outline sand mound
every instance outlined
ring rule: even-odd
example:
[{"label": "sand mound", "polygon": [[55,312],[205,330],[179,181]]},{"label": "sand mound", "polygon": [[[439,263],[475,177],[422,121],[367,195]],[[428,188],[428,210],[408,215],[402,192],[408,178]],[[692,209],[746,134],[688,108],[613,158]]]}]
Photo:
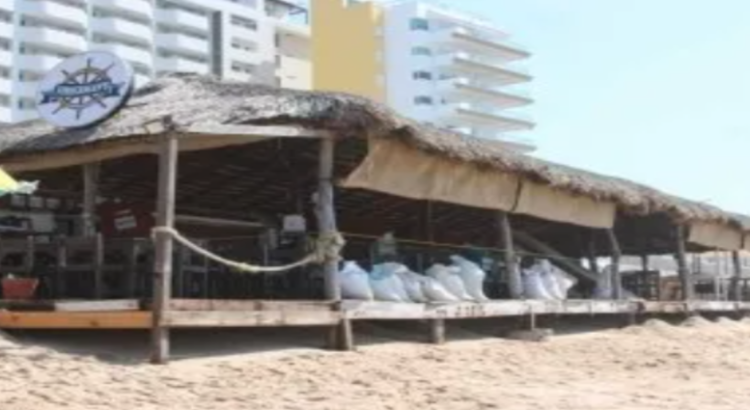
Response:
[{"label": "sand mound", "polygon": [[[76,355],[51,352],[2,337],[6,350],[0,349],[0,409],[5,410],[49,410],[56,409],[95,410],[157,409],[226,410],[244,408],[319,410],[328,409],[369,410],[543,409],[558,410],[630,409],[649,410],[734,410],[744,407],[750,399],[746,375],[750,373],[750,326],[741,326],[729,332],[715,332],[720,326],[686,329],[653,319],[638,328],[648,331],[641,334],[625,334],[613,331],[597,333],[585,338],[553,338],[545,344],[513,342],[492,338],[434,346],[418,343],[392,343],[362,347],[355,353],[335,353],[320,351],[258,353],[175,361],[167,367],[142,364],[119,364]],[[215,342],[207,331],[190,340],[174,336],[175,356],[180,357],[179,347],[196,341],[207,349]],[[124,346],[112,346],[114,356]],[[4,351],[16,351],[24,354],[4,355]],[[661,330],[676,337],[662,337]]]},{"label": "sand mound", "polygon": [[743,324],[741,322],[727,317],[719,317],[716,321],[717,324],[722,326],[731,327],[735,327],[740,326]]},{"label": "sand mound", "polygon": [[651,329],[672,329],[673,327],[672,325],[662,320],[656,319],[649,319],[643,323],[642,326],[643,327]]},{"label": "sand mound", "polygon": [[693,328],[702,328],[713,327],[714,323],[700,316],[692,316],[682,322],[680,326],[684,327]]}]

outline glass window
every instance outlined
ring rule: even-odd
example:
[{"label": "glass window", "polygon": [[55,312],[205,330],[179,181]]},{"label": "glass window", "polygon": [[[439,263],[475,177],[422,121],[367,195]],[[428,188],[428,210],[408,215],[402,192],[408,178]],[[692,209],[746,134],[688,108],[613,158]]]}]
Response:
[{"label": "glass window", "polygon": [[430,48],[421,46],[417,46],[412,48],[412,55],[419,56],[417,55],[426,56],[430,56],[432,55],[432,51]]},{"label": "glass window", "polygon": [[411,30],[413,30],[418,31],[416,30],[428,31],[429,29],[429,22],[427,19],[419,18],[414,18],[410,20],[410,26]]},{"label": "glass window", "polygon": [[413,73],[413,78],[416,80],[432,80],[432,73],[425,71],[417,71]]}]

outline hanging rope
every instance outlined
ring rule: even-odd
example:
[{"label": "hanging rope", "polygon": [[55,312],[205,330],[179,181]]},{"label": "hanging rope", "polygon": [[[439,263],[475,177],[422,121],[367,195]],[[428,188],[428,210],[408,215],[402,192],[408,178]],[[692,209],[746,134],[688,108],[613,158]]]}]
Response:
[{"label": "hanging rope", "polygon": [[176,229],[165,227],[155,227],[152,231],[153,235],[162,234],[171,236],[175,241],[196,253],[206,258],[215,262],[229,267],[241,272],[250,273],[278,273],[287,271],[310,264],[315,263],[321,264],[327,262],[340,260],[340,252],[345,243],[343,237],[337,232],[322,234],[315,240],[315,248],[311,253],[300,260],[290,264],[278,266],[261,266],[230,260],[201,247],[180,234]]}]

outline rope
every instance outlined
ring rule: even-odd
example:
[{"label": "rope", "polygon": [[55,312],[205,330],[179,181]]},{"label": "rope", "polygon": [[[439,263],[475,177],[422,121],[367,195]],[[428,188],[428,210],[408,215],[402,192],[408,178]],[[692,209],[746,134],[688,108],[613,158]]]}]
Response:
[{"label": "rope", "polygon": [[310,264],[315,263],[321,264],[327,262],[340,260],[340,252],[345,243],[343,237],[337,232],[322,234],[318,237],[315,243],[315,248],[311,253],[300,260],[290,264],[278,266],[261,266],[235,261],[225,258],[199,246],[182,235],[175,229],[167,227],[155,227],[152,231],[154,235],[160,234],[169,235],[177,242],[194,252],[206,258],[215,262],[229,267],[241,272],[250,273],[278,273],[287,271]]}]

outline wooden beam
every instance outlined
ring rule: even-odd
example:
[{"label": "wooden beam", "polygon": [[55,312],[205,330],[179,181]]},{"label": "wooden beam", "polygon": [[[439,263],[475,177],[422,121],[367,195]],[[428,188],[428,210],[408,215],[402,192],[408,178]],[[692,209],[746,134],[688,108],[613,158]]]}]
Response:
[{"label": "wooden beam", "polygon": [[164,325],[173,328],[196,328],[205,327],[209,328],[228,327],[252,327],[317,326],[337,326],[340,321],[340,313],[332,311],[280,310],[250,311],[238,311],[169,311],[165,313]]},{"label": "wooden beam", "polygon": [[16,312],[0,311],[0,328],[7,329],[149,329],[152,320],[151,313],[143,311],[123,312]]},{"label": "wooden beam", "polygon": [[[321,235],[331,235],[338,231],[335,212],[333,181],[335,156],[335,140],[331,138],[323,138],[320,143],[316,213],[318,221],[318,229]],[[342,300],[339,284],[337,279],[338,261],[331,258],[323,263],[325,294],[327,300],[338,304]],[[350,333],[352,329],[337,323],[337,326],[332,327],[329,336],[329,347],[340,350],[348,349],[353,346],[347,346],[347,340],[354,340]]]},{"label": "wooden beam", "polygon": [[682,287],[682,292],[683,300],[688,301],[693,299],[694,288],[693,281],[688,265],[686,255],[686,236],[685,227],[682,223],[678,223],[675,228],[675,256]]},{"label": "wooden beam", "polygon": [[135,311],[139,310],[139,301],[134,299],[130,300],[118,300],[96,301],[59,301],[54,303],[54,310],[62,312],[103,312],[126,311]]},{"label": "wooden beam", "polygon": [[597,251],[596,244],[597,230],[592,229],[590,233],[587,250],[587,257],[589,264],[589,270],[593,272],[594,274],[599,275],[600,273],[599,267],[597,261],[598,252]]},{"label": "wooden beam", "polygon": [[96,231],[96,225],[95,221],[96,213],[96,199],[98,195],[99,175],[100,163],[89,163],[82,166],[83,175],[83,194],[82,227],[82,235],[88,237],[92,237]]},{"label": "wooden beam", "polygon": [[[166,363],[169,358],[169,330],[164,321],[171,294],[173,241],[170,234],[162,232],[155,236],[154,296],[153,317],[152,329],[151,362],[157,364]],[[173,228],[174,223],[178,154],[179,150],[177,136],[173,134],[168,134],[159,142],[159,172],[157,206],[157,219],[156,223],[157,227]]]},{"label": "wooden beam", "polygon": [[524,297],[523,285],[517,259],[516,259],[512,228],[509,215],[505,211],[498,214],[498,221],[501,238],[501,247],[503,250],[504,260],[508,277],[508,288],[512,299],[520,299]]},{"label": "wooden beam", "polygon": [[617,300],[621,300],[623,296],[622,284],[620,268],[621,250],[618,240],[613,229],[606,229],[607,235],[610,246],[611,260],[611,276],[613,295],[613,299]]},{"label": "wooden beam", "polygon": [[256,137],[277,138],[281,137],[298,138],[319,138],[328,137],[329,133],[325,131],[288,126],[261,126],[234,124],[215,124],[210,125],[197,125],[188,127],[185,133],[189,134],[233,136],[242,137]]},{"label": "wooden beam", "polygon": [[731,290],[732,291],[731,300],[736,301],[742,301],[743,297],[742,293],[742,269],[740,256],[738,251],[732,251],[733,277]]},{"label": "wooden beam", "polygon": [[445,336],[446,330],[445,323],[445,319],[441,318],[429,320],[430,330],[430,343],[437,344],[445,344]]},{"label": "wooden beam", "polygon": [[253,300],[229,300],[207,299],[172,299],[169,304],[169,311],[262,311],[266,310],[283,311],[333,311],[335,306],[332,302],[322,301],[275,301]]}]

